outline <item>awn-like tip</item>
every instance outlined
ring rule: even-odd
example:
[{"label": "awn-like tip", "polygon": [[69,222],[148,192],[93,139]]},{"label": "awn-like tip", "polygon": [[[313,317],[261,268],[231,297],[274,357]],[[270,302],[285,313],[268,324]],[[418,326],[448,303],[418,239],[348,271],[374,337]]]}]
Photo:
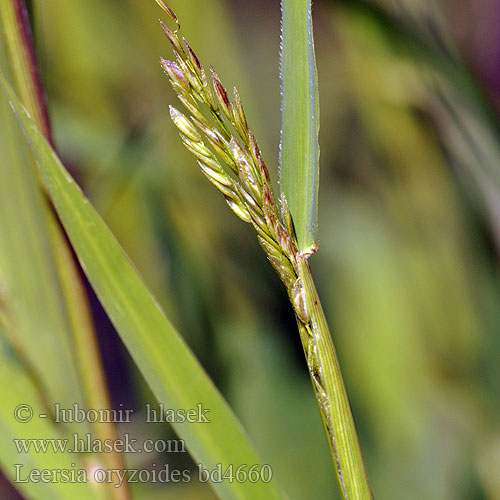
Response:
[{"label": "awn-like tip", "polygon": [[178,38],[176,33],[169,28],[160,20],[159,21],[161,26],[165,34],[169,39],[171,43],[174,50],[174,53],[184,59],[186,55],[182,46]]},{"label": "awn-like tip", "polygon": [[164,0],[155,0],[158,5],[163,9],[176,24],[178,28],[180,27],[178,19],[175,13],[174,12],[168,5]]}]

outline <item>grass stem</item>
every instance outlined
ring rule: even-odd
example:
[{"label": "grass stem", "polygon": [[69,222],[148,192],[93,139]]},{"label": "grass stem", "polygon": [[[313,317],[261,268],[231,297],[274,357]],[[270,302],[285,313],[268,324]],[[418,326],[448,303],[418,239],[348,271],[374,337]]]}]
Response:
[{"label": "grass stem", "polygon": [[366,471],[353,418],[339,364],[326,319],[313,279],[307,258],[300,258],[298,270],[303,284],[305,296],[305,308],[307,312],[307,323],[297,317],[298,326],[317,402],[319,407],[343,498],[347,500],[368,500],[373,498]]}]

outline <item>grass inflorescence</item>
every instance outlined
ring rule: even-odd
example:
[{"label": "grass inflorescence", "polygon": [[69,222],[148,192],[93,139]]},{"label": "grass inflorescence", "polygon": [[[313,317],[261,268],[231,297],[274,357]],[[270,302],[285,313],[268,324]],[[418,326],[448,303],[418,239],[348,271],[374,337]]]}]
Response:
[{"label": "grass inflorescence", "polygon": [[308,262],[311,251],[300,253],[292,218],[285,196],[282,192],[278,203],[274,197],[269,174],[254,135],[249,127],[238,91],[235,87],[231,97],[212,66],[208,73],[186,40],[179,37],[178,30],[180,26],[177,16],[162,0],[156,0],[178,27],[173,31],[160,21],[162,27],[172,46],[175,60],[161,59],[161,64],[174,90],[189,116],[170,106],[170,114],[187,149],[194,154],[203,173],[221,192],[232,210],[244,221],[253,225],[262,248],[284,284],[294,310],[310,376],[330,448],[341,492],[345,499],[368,500],[372,497],[345,388],[328,327],[311,274]]},{"label": "grass inflorescence", "polygon": [[[298,269],[299,254],[292,222],[285,198],[281,196],[279,205],[274,197],[269,174],[255,137],[247,122],[240,96],[235,86],[232,99],[212,66],[208,73],[187,41],[160,21],[163,30],[170,41],[175,55],[175,61],[160,59],[161,65],[179,99],[188,113],[189,117],[170,105],[170,115],[178,129],[184,146],[194,154],[202,171],[211,183],[217,187],[234,213],[244,221],[252,224],[257,233],[259,242],[285,285],[296,312],[305,321],[306,315]],[[177,16],[165,5],[165,10],[178,25]]]}]

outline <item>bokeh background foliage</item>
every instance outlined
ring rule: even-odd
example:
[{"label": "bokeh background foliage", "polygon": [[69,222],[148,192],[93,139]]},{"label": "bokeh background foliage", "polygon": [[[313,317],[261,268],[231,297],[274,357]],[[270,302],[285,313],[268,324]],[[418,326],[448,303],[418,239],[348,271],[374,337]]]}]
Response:
[{"label": "bokeh background foliage", "polygon": [[[320,252],[310,260],[331,325],[356,419],[375,497],[387,499],[500,499],[500,379],[499,375],[500,331],[498,258],[500,254],[499,37],[497,30],[500,6],[492,0],[463,0],[458,7],[452,1],[380,0],[371,2],[317,0],[314,9],[321,110]],[[31,3],[39,60],[50,104],[55,141],[63,159],[134,262],[159,301],[229,401],[291,499],[336,498],[336,485],[288,300],[248,227],[236,220],[182,147],[167,112],[175,98],[156,61],[171,51],[156,22],[160,10],[150,0],[49,0]],[[278,1],[171,0],[171,6],[182,19],[184,33],[202,60],[214,65],[227,87],[236,84],[268,165],[276,178],[280,121],[278,58],[280,13]],[[140,408],[153,399],[95,299],[93,309],[114,404]],[[212,493],[206,484],[159,486],[137,485],[137,498],[209,498]],[[146,427],[139,417],[132,427],[138,435],[172,436],[165,427]],[[156,457],[131,455],[125,458],[129,467],[146,467]],[[191,466],[183,455],[167,459],[174,465]],[[17,498],[5,482],[1,498]],[[13,190],[6,190],[1,199],[6,202]],[[53,370],[67,370],[55,360]],[[1,187],[13,185],[7,177]]]}]

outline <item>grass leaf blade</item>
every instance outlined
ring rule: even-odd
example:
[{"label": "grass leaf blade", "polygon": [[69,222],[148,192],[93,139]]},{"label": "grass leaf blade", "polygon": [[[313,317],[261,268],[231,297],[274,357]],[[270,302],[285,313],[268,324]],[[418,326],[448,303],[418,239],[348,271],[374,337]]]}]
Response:
[{"label": "grass leaf blade", "polygon": [[[11,314],[27,356],[37,368],[44,383],[50,390],[50,400],[66,405],[75,403],[83,404],[84,398],[72,353],[72,337],[67,315],[62,305],[63,299],[53,251],[50,240],[50,209],[39,188],[37,172],[29,149],[7,102],[3,98],[0,104],[0,212],[0,271],[3,286],[12,297]],[[4,41],[0,36],[0,67],[5,70],[8,78],[12,81]]]},{"label": "grass leaf blade", "polygon": [[281,67],[282,103],[282,123],[280,153],[280,187],[286,198],[292,215],[300,251],[304,253],[313,253],[317,246],[317,211],[319,180],[319,107],[318,86],[311,11],[311,0],[282,0],[282,34]]},{"label": "grass leaf blade", "polygon": [[[107,408],[111,406],[91,311],[81,275],[67,240],[53,211],[42,197],[46,206],[46,230],[39,233],[39,238],[46,240],[46,249],[53,254],[49,267],[54,270],[55,287],[62,303],[57,305],[55,313],[67,317],[67,331],[71,342],[71,351],[78,353],[68,361],[76,360],[76,370],[78,381],[85,403],[93,408]],[[22,101],[35,122],[49,142],[53,145],[49,116],[43,86],[38,69],[33,38],[25,0],[5,0],[0,3],[0,23],[3,35],[0,44],[2,67],[10,70],[11,78]],[[19,189],[33,205],[42,196],[29,194],[30,187],[42,191],[43,181],[33,162],[31,152],[6,101],[3,105],[6,114],[5,121],[9,123],[9,133],[20,137],[14,144],[2,144],[0,148],[17,148],[19,159],[26,158],[25,162],[5,163],[4,171],[10,179],[16,174],[14,170],[24,170],[24,182],[18,183]],[[29,259],[14,259],[10,261],[21,263],[11,274],[16,282],[20,267],[31,266],[32,270],[27,287],[24,291],[24,299],[18,296],[18,302],[27,304],[28,290],[39,285],[45,295],[46,280],[37,280],[39,267]],[[116,425],[109,423],[96,422],[89,427],[100,440],[117,440]],[[106,485],[112,500],[129,500],[130,496],[127,481],[118,486],[110,483]],[[103,461],[109,469],[124,469],[123,456],[116,452],[101,454]],[[20,218],[16,202],[4,205],[3,213],[14,219]],[[10,234],[18,233],[22,240],[21,247],[25,247],[27,229],[20,229]],[[12,199],[11,186],[9,181],[5,186],[4,198]],[[31,223],[26,220],[17,224],[17,228],[24,228]],[[33,341],[28,343],[32,352],[39,352]],[[38,188],[29,184],[29,178],[38,180]],[[21,252],[33,253],[33,246],[27,246]],[[32,316],[32,311],[28,307],[25,316]],[[71,378],[59,377],[64,382]],[[44,314],[49,313],[50,309],[44,309]],[[11,254],[19,255],[19,250]],[[40,340],[36,335],[35,341]]]}]

